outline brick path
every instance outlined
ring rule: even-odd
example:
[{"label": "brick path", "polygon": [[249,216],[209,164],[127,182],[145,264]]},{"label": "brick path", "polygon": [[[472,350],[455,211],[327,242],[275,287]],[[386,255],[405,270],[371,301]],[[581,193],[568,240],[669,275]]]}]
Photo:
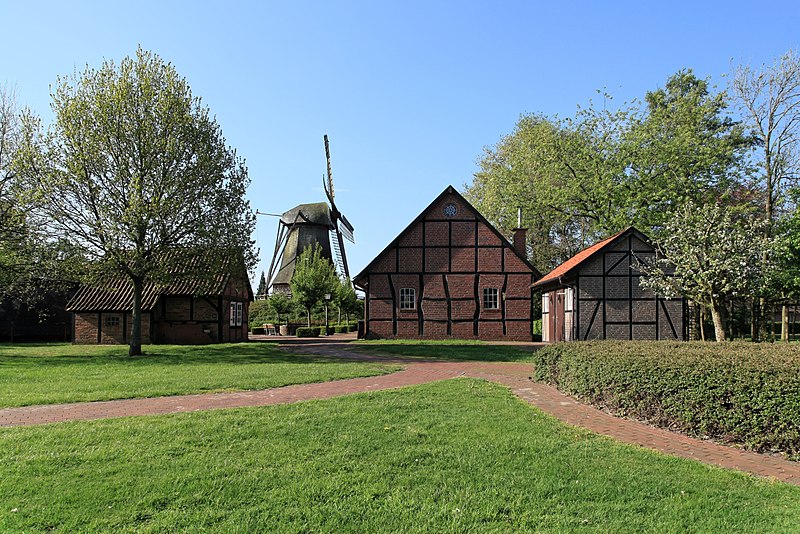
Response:
[{"label": "brick path", "polygon": [[420,384],[462,376],[485,379],[508,386],[518,397],[563,421],[624,442],[682,457],[800,485],[800,463],[786,460],[779,456],[757,454],[663,430],[635,421],[614,417],[563,394],[550,386],[530,381],[531,364],[480,362],[442,362],[378,357],[361,353],[337,339],[293,344],[285,349],[345,358],[403,364],[405,369],[388,375],[282,387],[267,390],[93,402],[0,409],[0,427],[34,425],[57,422],[143,415],[175,413],[238,407],[274,405],[312,399],[323,399],[365,391],[376,391]]}]

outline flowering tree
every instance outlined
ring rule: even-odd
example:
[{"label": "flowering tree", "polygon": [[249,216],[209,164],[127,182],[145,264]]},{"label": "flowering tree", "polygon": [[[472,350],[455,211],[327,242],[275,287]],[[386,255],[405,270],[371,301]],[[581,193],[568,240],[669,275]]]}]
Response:
[{"label": "flowering tree", "polygon": [[726,340],[724,315],[726,302],[736,297],[753,295],[760,290],[764,272],[763,255],[766,245],[761,222],[739,217],[728,208],[717,204],[697,205],[690,202],[666,223],[662,237],[657,244],[658,258],[654,263],[641,267],[648,276],[642,278],[642,285],[669,297],[682,296],[710,309],[718,342]]}]

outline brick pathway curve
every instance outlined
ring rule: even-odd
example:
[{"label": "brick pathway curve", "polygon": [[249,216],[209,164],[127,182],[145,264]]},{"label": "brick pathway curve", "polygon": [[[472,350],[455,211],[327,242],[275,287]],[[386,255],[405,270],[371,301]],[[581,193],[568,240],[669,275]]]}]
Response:
[{"label": "brick pathway curve", "polygon": [[507,385],[516,396],[563,421],[624,442],[678,456],[800,485],[800,463],[786,460],[778,456],[757,454],[659,429],[639,422],[614,417],[590,406],[582,404],[551,387],[530,380],[531,364],[480,362],[438,362],[397,358],[381,358],[360,353],[343,344],[329,343],[299,344],[285,347],[289,350],[348,358],[404,364],[404,369],[388,375],[282,387],[266,390],[93,402],[0,409],[0,427],[34,425],[57,422],[143,415],[175,413],[226,408],[273,405],[312,399],[323,399],[359,392],[376,391],[420,384],[462,376],[484,379]]}]

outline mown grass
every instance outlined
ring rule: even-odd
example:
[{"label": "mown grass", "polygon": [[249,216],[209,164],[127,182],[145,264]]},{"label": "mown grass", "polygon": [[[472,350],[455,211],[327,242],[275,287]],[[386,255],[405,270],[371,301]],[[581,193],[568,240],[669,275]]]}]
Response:
[{"label": "mown grass", "polygon": [[17,406],[224,391],[264,389],[292,384],[317,382],[387,373],[398,367],[362,362],[343,362],[320,356],[307,356],[284,352],[272,344],[248,343],[197,346],[155,345],[144,347],[145,356],[129,357],[125,346],[97,346],[62,344],[0,344],[0,407]]},{"label": "mown grass", "polygon": [[532,349],[511,345],[499,345],[476,340],[460,340],[456,339],[440,340],[359,340],[352,345],[372,353],[423,359],[434,359],[452,361],[532,361]]},{"label": "mown grass", "polygon": [[628,446],[561,423],[519,401],[501,386],[476,380],[458,379],[415,387],[291,405],[63,424],[0,430],[0,531],[113,532],[652,532],[795,532],[800,520],[800,489]]}]

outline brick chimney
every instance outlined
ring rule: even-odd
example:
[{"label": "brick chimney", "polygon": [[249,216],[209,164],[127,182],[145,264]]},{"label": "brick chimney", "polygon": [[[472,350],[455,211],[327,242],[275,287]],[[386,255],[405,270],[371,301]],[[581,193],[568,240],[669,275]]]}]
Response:
[{"label": "brick chimney", "polygon": [[522,227],[522,217],[521,208],[518,208],[518,225],[513,231],[512,243],[514,247],[522,257],[527,257],[526,244],[527,229]]}]

